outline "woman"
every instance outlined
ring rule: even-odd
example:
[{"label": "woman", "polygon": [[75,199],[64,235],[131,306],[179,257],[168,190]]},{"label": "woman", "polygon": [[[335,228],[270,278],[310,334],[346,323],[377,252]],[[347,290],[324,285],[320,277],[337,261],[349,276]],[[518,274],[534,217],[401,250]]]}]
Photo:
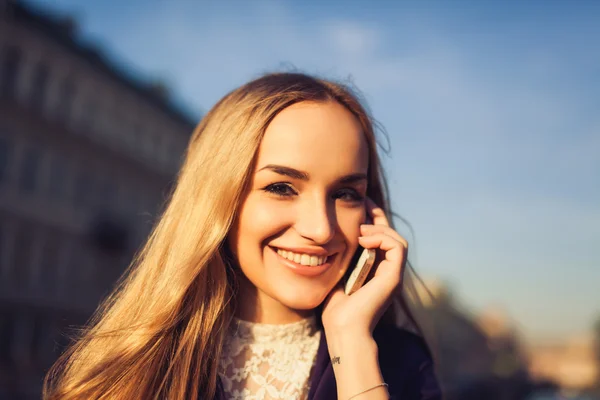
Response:
[{"label": "woman", "polygon": [[[403,271],[408,243],[390,227],[388,203],[377,153],[372,121],[355,96],[345,86],[299,74],[268,74],[229,93],[210,110],[193,133],[174,191],[150,238],[115,291],[97,312],[88,331],[58,360],[45,381],[45,399],[189,399],[236,398],[385,399],[389,396],[405,400],[441,399],[427,346],[421,338],[393,325],[398,304],[413,323],[405,297]],[[373,276],[362,288],[347,297],[341,286],[358,246],[379,250]]]}]

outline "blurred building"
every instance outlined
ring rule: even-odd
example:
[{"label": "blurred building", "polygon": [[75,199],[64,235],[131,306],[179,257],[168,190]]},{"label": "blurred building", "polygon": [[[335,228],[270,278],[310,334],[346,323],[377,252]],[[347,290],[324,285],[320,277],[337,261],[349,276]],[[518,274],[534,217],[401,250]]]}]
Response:
[{"label": "blurred building", "polygon": [[581,391],[593,389],[600,380],[600,373],[596,357],[594,338],[592,334],[573,337],[566,341],[554,343],[541,343],[530,346],[529,352],[529,369],[532,376],[539,381],[552,381],[563,389]]},{"label": "blurred building", "polygon": [[447,400],[514,400],[525,399],[531,388],[526,366],[526,358],[518,343],[516,332],[510,325],[507,318],[493,309],[476,316],[463,309],[456,301],[448,287],[438,280],[425,282],[431,296],[422,287],[418,294],[424,301],[425,308],[420,318],[424,323],[436,357],[438,376],[443,386]]},{"label": "blurred building", "polygon": [[519,339],[517,331],[514,326],[513,322],[505,311],[501,308],[492,306],[485,309],[476,316],[475,320],[478,327],[483,331],[487,338],[488,346],[495,356],[493,358],[492,371],[495,376],[502,378],[509,378],[516,375],[527,375],[527,363],[526,350]]},{"label": "blurred building", "polygon": [[57,18],[39,12],[20,2],[0,0],[0,398],[39,398],[42,378],[66,341],[67,326],[84,324],[120,275],[147,234],[164,197],[172,183],[194,124],[193,120],[170,103],[163,90],[158,87],[141,83],[111,65],[101,53],[81,43],[74,20]]}]

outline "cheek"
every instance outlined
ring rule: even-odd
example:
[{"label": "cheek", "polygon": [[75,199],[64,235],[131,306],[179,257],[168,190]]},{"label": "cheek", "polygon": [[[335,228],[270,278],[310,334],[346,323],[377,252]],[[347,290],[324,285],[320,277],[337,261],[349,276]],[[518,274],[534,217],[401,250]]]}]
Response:
[{"label": "cheek", "polygon": [[240,210],[240,214],[235,227],[232,231],[235,235],[235,243],[232,243],[238,256],[243,256],[248,252],[256,252],[260,245],[270,238],[283,231],[289,223],[288,218],[289,212],[276,205],[270,205],[255,199],[248,199]]}]

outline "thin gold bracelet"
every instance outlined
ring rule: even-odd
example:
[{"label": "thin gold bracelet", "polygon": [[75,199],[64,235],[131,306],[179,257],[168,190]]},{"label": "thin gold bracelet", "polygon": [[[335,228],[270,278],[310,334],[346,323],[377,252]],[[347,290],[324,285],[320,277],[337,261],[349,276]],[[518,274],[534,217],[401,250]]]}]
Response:
[{"label": "thin gold bracelet", "polygon": [[389,387],[387,383],[380,383],[359,393],[356,394],[348,398],[348,400],[350,400],[358,396],[374,389],[383,386],[385,386],[387,391],[388,386]]}]

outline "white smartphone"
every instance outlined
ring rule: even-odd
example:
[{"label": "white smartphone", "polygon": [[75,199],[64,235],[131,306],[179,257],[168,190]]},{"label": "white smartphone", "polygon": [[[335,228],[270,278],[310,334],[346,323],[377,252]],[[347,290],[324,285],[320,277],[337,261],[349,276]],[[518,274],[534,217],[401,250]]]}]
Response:
[{"label": "white smartphone", "polygon": [[364,284],[366,279],[374,264],[376,253],[375,249],[363,249],[357,262],[347,280],[345,286],[345,294],[350,295],[358,290]]}]

